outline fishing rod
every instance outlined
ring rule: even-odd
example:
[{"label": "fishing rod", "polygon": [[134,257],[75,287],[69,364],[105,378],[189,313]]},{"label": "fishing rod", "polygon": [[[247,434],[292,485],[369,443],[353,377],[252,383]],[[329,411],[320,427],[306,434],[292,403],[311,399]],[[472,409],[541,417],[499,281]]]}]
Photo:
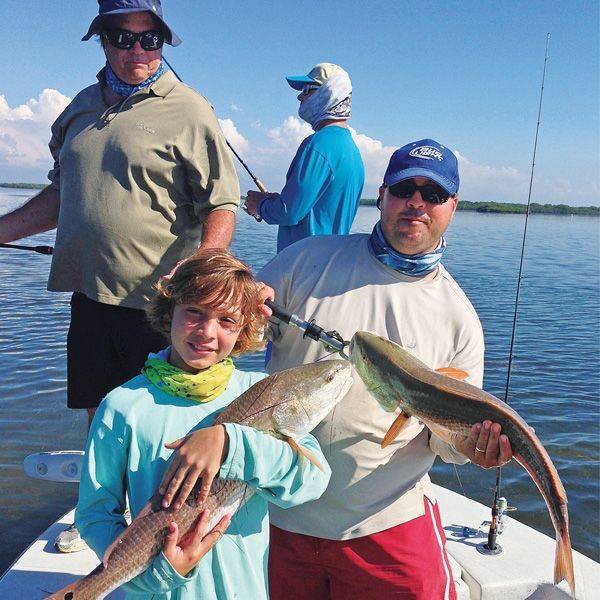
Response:
[{"label": "fishing rod", "polygon": [[[508,404],[508,399],[511,371],[514,353],[519,300],[523,269],[528,220],[530,212],[531,197],[535,163],[542,107],[542,103],[548,56],[548,47],[551,33],[547,33],[542,79],[540,93],[532,161],[524,228],[521,250],[513,319],[513,323],[506,380],[504,401]],[[491,520],[487,543],[483,547],[486,553],[496,554],[502,551],[497,543],[499,506],[499,498],[501,483],[501,467],[497,467],[494,497],[491,513]]]},{"label": "fishing rod", "polygon": [[314,319],[306,321],[297,315],[289,312],[271,300],[265,300],[264,304],[272,310],[273,316],[278,320],[283,322],[304,332],[303,336],[322,343],[328,349],[340,353],[344,358],[348,358],[344,353],[344,349],[350,343],[343,339],[337,331],[328,331],[316,324]]},{"label": "fishing rod", "polygon": [[[225,137],[226,144],[256,185],[260,192],[267,193],[267,190],[265,186],[254,174],[229,141]],[[183,83],[182,79],[174,69],[167,59],[163,56],[161,57],[179,81]],[[262,221],[261,217],[258,215],[251,215],[258,221]],[[245,203],[241,206],[243,210],[248,213],[248,209]]]},{"label": "fishing rod", "polygon": [[12,249],[33,251],[42,254],[48,255],[52,255],[54,249],[50,246],[29,246],[19,245],[4,243],[0,243],[0,248],[5,248]]}]

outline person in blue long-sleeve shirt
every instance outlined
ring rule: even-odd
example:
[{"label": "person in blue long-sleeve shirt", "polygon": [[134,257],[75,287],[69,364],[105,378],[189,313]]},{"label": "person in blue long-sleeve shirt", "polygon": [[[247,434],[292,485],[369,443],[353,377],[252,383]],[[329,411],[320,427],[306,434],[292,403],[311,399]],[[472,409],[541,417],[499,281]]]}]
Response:
[{"label": "person in blue long-sleeve shirt", "polygon": [[316,235],[348,234],[358,208],[364,182],[364,165],[347,123],[350,116],[350,101],[352,90],[349,76],[341,67],[328,63],[319,63],[307,75],[286,77],[290,86],[300,91],[298,98],[300,102],[299,116],[311,125],[316,132],[305,139],[300,146],[287,173],[285,185],[280,194],[248,191],[245,207],[250,214],[259,217],[267,223],[279,225],[277,244],[277,253],[291,244],[306,237]]},{"label": "person in blue long-sleeve shirt", "polygon": [[[128,496],[132,515],[136,517],[159,486],[168,468],[170,456],[190,432],[199,430],[202,467],[197,473],[202,474],[201,502],[214,476],[243,481],[256,492],[234,516],[226,532],[227,522],[221,522],[205,537],[201,521],[192,536],[179,537],[176,523],[171,524],[165,545],[146,570],[122,586],[129,598],[161,600],[219,600],[238,599],[268,600],[267,555],[269,536],[268,503],[286,507],[317,499],[325,490],[332,473],[314,437],[306,434],[297,443],[323,466],[323,471],[294,452],[288,443],[252,428],[234,423],[214,426],[214,420],[228,404],[267,374],[238,371],[229,357],[258,348],[265,322],[261,314],[263,295],[249,268],[223,249],[204,249],[182,262],[169,278],[162,279],[149,311],[151,325],[170,335],[171,346],[157,354],[150,355],[141,374],[110,392],[96,412],[89,434],[75,518],[80,534],[100,559],[125,528],[124,512]],[[170,491],[162,489],[164,506]],[[182,501],[176,496],[174,506]]]}]

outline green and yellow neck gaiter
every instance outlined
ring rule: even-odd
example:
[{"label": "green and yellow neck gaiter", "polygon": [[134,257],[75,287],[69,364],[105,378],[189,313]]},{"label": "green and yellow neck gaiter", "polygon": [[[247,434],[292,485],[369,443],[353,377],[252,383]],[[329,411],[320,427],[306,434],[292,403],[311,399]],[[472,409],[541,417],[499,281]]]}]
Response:
[{"label": "green and yellow neck gaiter", "polygon": [[184,371],[159,358],[148,358],[142,370],[143,374],[155,385],[161,389],[173,395],[188,398],[201,403],[209,402],[219,396],[226,388],[234,369],[232,358],[227,358],[195,374]]}]

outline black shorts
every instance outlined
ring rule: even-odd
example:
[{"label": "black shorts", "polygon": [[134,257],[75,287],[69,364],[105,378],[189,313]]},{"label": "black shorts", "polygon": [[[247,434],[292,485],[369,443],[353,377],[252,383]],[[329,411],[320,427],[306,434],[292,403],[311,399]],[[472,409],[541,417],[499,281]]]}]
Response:
[{"label": "black shorts", "polygon": [[156,352],[168,345],[168,341],[163,335],[152,330],[146,319],[145,311],[141,310],[100,303],[89,299],[83,294],[75,292],[71,300],[71,319],[67,341],[67,404],[69,408],[96,408],[108,392],[140,373],[149,352]]}]

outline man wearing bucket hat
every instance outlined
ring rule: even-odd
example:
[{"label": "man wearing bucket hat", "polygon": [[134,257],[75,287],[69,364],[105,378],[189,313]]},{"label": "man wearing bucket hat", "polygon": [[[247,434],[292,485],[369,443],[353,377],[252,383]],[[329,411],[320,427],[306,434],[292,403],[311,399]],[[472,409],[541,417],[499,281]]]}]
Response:
[{"label": "man wearing bucket hat", "polygon": [[[57,235],[48,285],[48,290],[73,293],[67,346],[68,378],[68,407],[86,409],[90,421],[104,394],[139,373],[149,352],[159,351],[166,341],[150,329],[143,310],[155,282],[198,247],[227,247],[231,241],[240,194],[238,181],[226,143],[210,104],[202,96],[178,81],[162,62],[162,43],[178,46],[181,41],[164,19],[160,0],[99,0],[99,14],[93,19],[83,40],[99,35],[106,60],[96,83],[79,92],[53,125],[50,145],[55,167],[49,172],[50,185],[20,208],[0,219],[0,242],[7,242],[57,227]],[[77,549],[77,544],[66,543],[61,550]]]},{"label": "man wearing bucket hat", "polygon": [[286,78],[291,87],[299,91],[299,116],[311,125],[315,133],[306,138],[300,146],[287,173],[285,186],[280,194],[267,194],[251,191],[247,193],[246,208],[248,212],[270,224],[279,224],[277,247],[278,252],[292,243],[311,235],[348,234],[357,211],[364,181],[364,168],[360,154],[347,125],[349,119],[352,88],[350,79],[346,71],[337,65],[330,63],[319,63],[307,75],[291,76]]},{"label": "man wearing bucket hat", "polygon": [[[468,460],[485,468],[506,463],[511,457],[510,444],[496,423],[475,424],[467,438],[457,437],[449,444],[412,417],[389,447],[381,448],[380,443],[394,420],[369,395],[357,374],[350,390],[338,407],[313,431],[332,469],[330,484],[320,499],[288,510],[271,507],[270,590],[271,600],[311,600],[379,598],[406,598],[422,600],[457,598],[435,495],[428,474],[437,454],[446,462],[462,464]],[[366,330],[399,343],[433,369],[451,366],[467,372],[471,383],[483,385],[484,344],[482,328],[473,306],[441,263],[446,244],[443,235],[457,209],[459,181],[457,158],[449,148],[429,138],[408,144],[392,154],[379,193],[380,218],[370,234],[322,237],[299,242],[281,252],[257,276],[274,289],[276,302],[292,313],[337,331],[348,341],[356,331]],[[271,324],[272,354],[268,369],[270,373],[325,358],[330,353],[319,345],[297,334],[293,328]]]}]

